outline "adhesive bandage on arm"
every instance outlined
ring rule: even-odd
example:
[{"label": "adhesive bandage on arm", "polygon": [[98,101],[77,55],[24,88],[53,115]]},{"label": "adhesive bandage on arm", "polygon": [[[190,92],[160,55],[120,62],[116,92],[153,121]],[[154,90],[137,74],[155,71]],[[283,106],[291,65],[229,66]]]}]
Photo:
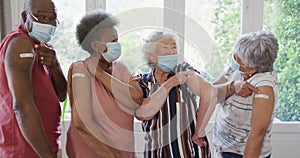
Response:
[{"label": "adhesive bandage on arm", "polygon": [[82,78],[86,76],[82,73],[74,73],[73,75],[72,73],[72,78],[78,77],[82,77]]},{"label": "adhesive bandage on arm", "polygon": [[30,58],[34,57],[34,54],[30,52],[28,53],[21,53],[19,54],[20,58]]},{"label": "adhesive bandage on arm", "polygon": [[253,97],[258,98],[269,99],[269,96],[265,94],[257,94]]}]

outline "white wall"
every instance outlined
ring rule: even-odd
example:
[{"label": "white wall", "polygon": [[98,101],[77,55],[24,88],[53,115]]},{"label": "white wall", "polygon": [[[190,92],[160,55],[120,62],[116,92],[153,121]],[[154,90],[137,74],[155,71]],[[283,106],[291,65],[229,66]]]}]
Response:
[{"label": "white wall", "polygon": [[[300,122],[274,122],[272,130],[272,146],[273,150],[272,154],[272,158],[295,158],[299,157],[300,153]],[[140,133],[138,134],[137,134],[135,138],[136,138],[135,143],[136,141],[136,150],[142,151],[142,150],[144,146],[144,135]],[[66,158],[64,145],[66,140],[65,137],[66,131],[69,125],[68,121],[67,120],[62,128],[63,132],[61,139],[63,150],[63,158]],[[212,151],[213,150],[212,141],[212,131],[213,123],[209,123],[208,128],[207,126],[208,134],[208,138],[211,143],[210,142]],[[141,123],[139,122],[135,122],[135,130],[138,131],[142,131],[141,128]],[[142,153],[137,153],[138,158],[142,158]]]}]

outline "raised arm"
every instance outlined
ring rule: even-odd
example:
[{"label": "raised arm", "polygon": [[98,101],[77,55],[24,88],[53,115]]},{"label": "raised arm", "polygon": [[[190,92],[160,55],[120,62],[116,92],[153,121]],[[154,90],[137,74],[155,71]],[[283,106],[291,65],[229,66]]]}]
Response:
[{"label": "raised arm", "polygon": [[55,90],[56,94],[61,102],[65,100],[66,99],[67,89],[67,82],[62,71],[59,63],[56,56],[56,52],[52,49],[48,47],[47,47],[42,41],[40,45],[35,45],[35,47],[39,49],[40,57],[39,61],[40,59],[41,64],[46,65],[49,70],[51,78],[52,83]]},{"label": "raised arm", "polygon": [[197,95],[200,99],[198,109],[198,114],[196,130],[201,132],[197,134],[201,137],[201,136],[205,136],[205,128],[209,121],[211,116],[214,111],[217,101],[217,96],[218,92],[216,88],[213,86],[201,76],[197,73],[194,73],[194,75],[191,75],[188,79],[188,87],[191,92]]},{"label": "raised arm", "polygon": [[93,117],[92,104],[93,104],[92,99],[92,92],[90,80],[88,76],[89,76],[87,72],[80,68],[75,68],[69,70],[68,76],[69,80],[68,93],[69,91],[69,97],[72,107],[72,122],[80,135],[90,148],[97,153],[100,157],[115,157],[114,153],[110,149],[104,142],[106,138],[103,133],[99,126],[95,121]]},{"label": "raised arm", "polygon": [[35,151],[40,157],[57,157],[52,150],[50,145],[46,137],[42,124],[39,113],[36,107],[34,100],[32,77],[32,68],[34,61],[34,55],[29,57],[21,58],[21,54],[26,53],[34,53],[31,41],[27,38],[23,37],[17,37],[12,40],[7,49],[5,57],[5,69],[8,83],[10,91],[12,95],[13,103],[13,109],[20,129],[22,134],[28,143]]},{"label": "raised arm", "polygon": [[269,126],[271,121],[273,111],[275,104],[275,98],[273,88],[269,86],[262,86],[257,88],[261,91],[261,94],[255,94],[253,100],[253,110],[252,115],[251,128],[249,136],[247,140],[246,146],[244,154],[244,158],[259,158],[260,154],[261,154],[263,142]]},{"label": "raised arm", "polygon": [[124,71],[123,74],[128,74],[129,77],[125,77],[129,80],[123,81],[104,71],[101,66],[101,61],[99,61],[99,55],[95,54],[90,58],[88,59],[86,63],[91,74],[94,74],[98,81],[99,80],[104,85],[106,89],[110,91],[116,100],[118,102],[122,105],[131,110],[134,110],[140,106],[143,100],[143,96],[142,91],[139,85],[138,81],[136,81],[130,73],[127,67],[123,64],[122,64],[116,68],[114,66],[114,69],[123,69],[121,70],[113,70],[116,71]]},{"label": "raised arm", "polygon": [[253,93],[253,92],[259,95],[260,91],[252,85],[246,81],[233,81],[229,82],[225,76],[225,74],[222,75],[212,84],[217,88],[218,92],[218,103],[220,103],[222,102],[229,97],[234,94],[236,94],[243,97],[247,97]]},{"label": "raised arm", "polygon": [[134,110],[138,108],[142,103],[143,99],[142,91],[138,83],[133,77],[134,76],[130,76],[128,83],[123,82],[111,75],[104,71],[97,71],[95,74],[96,78],[101,81],[104,86],[110,91],[118,102],[125,106],[129,109]]},{"label": "raised arm", "polygon": [[149,120],[153,118],[157,112],[161,109],[164,104],[167,97],[171,89],[177,85],[186,83],[188,76],[194,74],[191,72],[180,72],[170,78],[165,82],[152,94],[149,97],[145,98],[143,102],[141,107],[139,107],[136,111],[136,118],[140,120]]}]

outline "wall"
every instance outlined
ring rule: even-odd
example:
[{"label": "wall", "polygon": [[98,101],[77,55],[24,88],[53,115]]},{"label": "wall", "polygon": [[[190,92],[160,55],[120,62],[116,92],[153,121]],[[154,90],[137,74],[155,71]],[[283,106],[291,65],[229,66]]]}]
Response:
[{"label": "wall", "polygon": [[[273,146],[272,158],[294,158],[299,157],[300,153],[299,146],[300,148],[300,123],[298,122],[283,122],[275,121],[273,125],[272,132],[272,148]],[[144,141],[144,136],[141,132],[141,123],[137,121],[135,123],[135,131],[137,131],[136,140],[136,150],[141,151],[143,151],[144,144],[143,139]],[[69,126],[69,122],[67,120],[64,125],[63,127],[62,125],[63,134],[61,140],[63,146],[65,143],[65,132]],[[213,125],[211,122],[207,127],[209,141],[212,142],[212,130]],[[138,158],[142,158],[142,153],[138,152],[140,153],[137,153]],[[64,149],[63,152],[63,158],[66,158],[65,151]],[[211,146],[212,151],[213,150],[213,146]]]}]

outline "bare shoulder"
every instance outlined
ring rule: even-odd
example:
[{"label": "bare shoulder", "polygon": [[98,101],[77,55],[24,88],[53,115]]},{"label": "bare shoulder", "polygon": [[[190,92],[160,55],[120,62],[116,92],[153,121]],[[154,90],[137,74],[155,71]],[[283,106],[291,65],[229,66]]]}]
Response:
[{"label": "bare shoulder", "polygon": [[[17,65],[19,68],[24,68],[28,67],[26,65],[30,66],[33,64],[35,56],[33,45],[29,38],[21,36],[19,36],[14,38],[10,41],[10,42],[7,48],[5,56],[5,61],[6,65],[12,67]],[[21,64],[22,67],[20,67],[19,67]]]}]

